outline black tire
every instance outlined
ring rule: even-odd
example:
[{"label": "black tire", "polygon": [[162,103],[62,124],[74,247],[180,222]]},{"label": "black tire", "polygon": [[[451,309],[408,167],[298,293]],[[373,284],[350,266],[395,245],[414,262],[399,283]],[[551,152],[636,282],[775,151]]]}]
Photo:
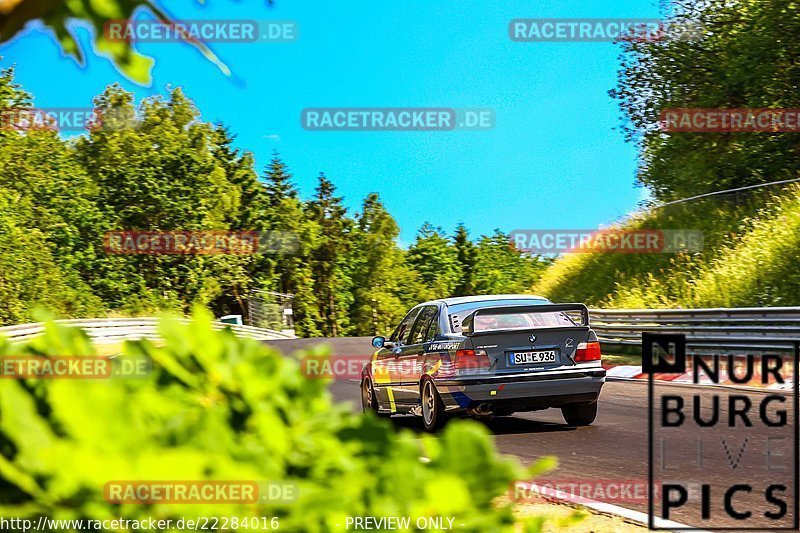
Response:
[{"label": "black tire", "polygon": [[363,378],[361,385],[361,390],[362,410],[365,414],[370,412],[380,417],[388,417],[391,415],[387,413],[380,413],[378,410],[378,402],[371,380],[368,378]]},{"label": "black tire", "polygon": [[446,415],[443,403],[434,383],[431,379],[427,379],[421,383],[421,395],[423,426],[427,432],[434,432],[443,426],[446,420]]},{"label": "black tire", "polygon": [[598,402],[585,403],[578,403],[566,405],[561,408],[562,414],[567,424],[573,426],[587,426],[592,424],[596,419],[598,407]]}]

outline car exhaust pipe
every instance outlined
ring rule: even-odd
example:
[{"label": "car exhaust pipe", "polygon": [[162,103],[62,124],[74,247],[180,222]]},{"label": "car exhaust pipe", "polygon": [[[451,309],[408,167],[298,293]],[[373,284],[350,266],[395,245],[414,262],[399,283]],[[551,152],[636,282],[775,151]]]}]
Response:
[{"label": "car exhaust pipe", "polygon": [[480,403],[474,410],[474,414],[481,416],[488,416],[493,415],[494,411],[494,406],[489,403]]}]

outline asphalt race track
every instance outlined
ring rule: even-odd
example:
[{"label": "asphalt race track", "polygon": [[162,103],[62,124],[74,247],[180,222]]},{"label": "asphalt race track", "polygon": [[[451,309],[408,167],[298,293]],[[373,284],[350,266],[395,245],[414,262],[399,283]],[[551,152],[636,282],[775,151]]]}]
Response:
[{"label": "asphalt race track", "polygon": [[[647,397],[647,382],[608,382],[602,391],[597,421],[590,427],[576,428],[566,425],[559,411],[554,409],[499,418],[487,423],[501,452],[514,455],[527,464],[542,456],[556,455],[560,463],[558,470],[545,477],[552,480],[621,482],[628,481],[646,483],[648,474]],[[758,406],[766,394],[761,392],[737,392],[750,398],[754,407],[755,428],[731,428],[723,426],[703,428],[690,424],[670,429],[663,463],[658,463],[654,479],[689,479],[687,472],[703,472],[692,479],[710,485],[713,522],[705,526],[734,527],[743,525],[723,512],[723,491],[737,483],[750,483],[754,488],[752,495],[738,493],[733,500],[740,511],[751,510],[756,517],[776,506],[766,502],[762,488],[772,483],[784,483],[789,487],[784,498],[788,504],[788,513],[780,525],[791,526],[792,508],[792,426],[781,429],[787,437],[784,458],[773,456],[774,464],[784,463],[784,471],[766,469],[766,452],[758,434],[764,427],[758,425]],[[366,358],[374,351],[368,338],[342,338],[338,339],[303,339],[268,342],[286,354],[324,342],[337,355],[362,355]],[[689,407],[692,395],[699,394],[704,415],[710,414],[712,388],[658,384],[658,392],[678,394],[685,398]],[[669,519],[698,527],[701,513],[700,490],[690,494],[688,502],[670,514]],[[333,382],[331,389],[336,400],[352,402],[354,410],[360,410],[358,383],[350,379]],[[421,423],[416,417],[402,416],[391,419],[398,426],[421,432]],[[610,503],[647,513],[647,501],[617,501],[605,499]],[[701,471],[694,468],[697,460],[697,438],[702,435],[705,457]],[[727,420],[729,407],[723,403],[720,412],[720,420]],[[719,460],[721,446],[728,446],[728,460]],[[782,407],[787,409],[791,424],[792,402],[789,396]],[[674,470],[659,470],[662,464]],[[742,448],[745,437],[751,440]]]}]

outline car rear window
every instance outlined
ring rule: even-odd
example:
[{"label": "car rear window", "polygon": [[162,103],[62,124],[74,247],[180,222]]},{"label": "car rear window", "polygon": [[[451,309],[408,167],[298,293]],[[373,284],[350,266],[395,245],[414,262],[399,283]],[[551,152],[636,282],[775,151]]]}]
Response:
[{"label": "car rear window", "polygon": [[484,313],[478,313],[473,319],[472,332],[482,332],[501,330],[510,330],[549,327],[574,326],[576,325],[564,312],[531,312],[509,313],[495,313],[488,312]]}]

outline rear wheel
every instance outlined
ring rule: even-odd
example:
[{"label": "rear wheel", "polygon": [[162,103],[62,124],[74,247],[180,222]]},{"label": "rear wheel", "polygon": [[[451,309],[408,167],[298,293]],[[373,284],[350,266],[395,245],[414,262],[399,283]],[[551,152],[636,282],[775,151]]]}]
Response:
[{"label": "rear wheel", "polygon": [[364,413],[370,412],[381,417],[387,417],[390,415],[383,413],[379,413],[378,408],[378,401],[371,381],[369,378],[365,378],[362,382],[361,391],[362,409]]},{"label": "rear wheel", "polygon": [[444,424],[446,416],[443,403],[434,384],[431,380],[425,380],[422,385],[421,397],[423,421],[424,426],[427,431],[432,432],[438,429]]},{"label": "rear wheel", "polygon": [[567,424],[574,426],[587,426],[592,424],[595,420],[597,415],[598,403],[596,402],[584,403],[579,403],[567,405],[561,408],[562,414]]}]

